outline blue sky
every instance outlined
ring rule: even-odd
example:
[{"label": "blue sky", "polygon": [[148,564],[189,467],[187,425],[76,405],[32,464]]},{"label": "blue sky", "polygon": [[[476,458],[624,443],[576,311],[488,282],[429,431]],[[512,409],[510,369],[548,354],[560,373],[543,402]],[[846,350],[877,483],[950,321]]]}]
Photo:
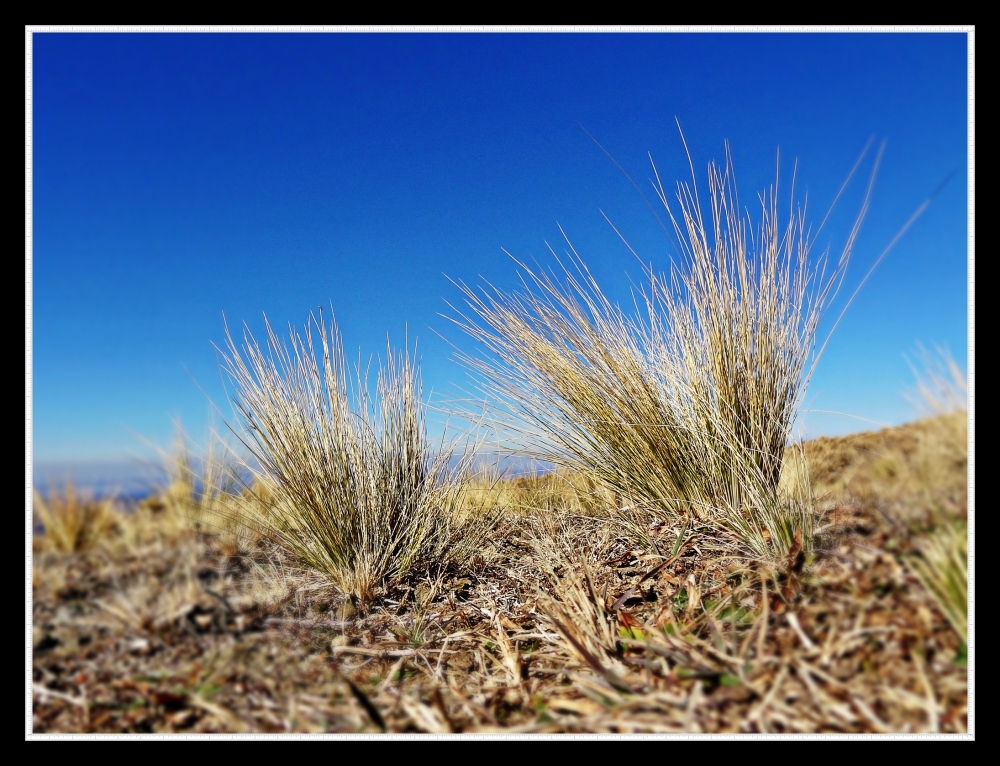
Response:
[{"label": "blue sky", "polygon": [[[350,355],[384,352],[387,333],[395,344],[418,338],[425,389],[446,396],[466,379],[446,340],[470,346],[439,314],[461,297],[447,278],[515,287],[516,269],[501,247],[520,258],[546,260],[546,240],[560,249],[560,224],[609,294],[625,302],[640,268],[601,215],[604,210],[644,259],[665,267],[674,248],[638,191],[586,133],[590,131],[649,196],[649,151],[666,182],[689,177],[674,119],[680,119],[703,188],[707,162],[722,158],[729,140],[744,203],[772,181],[780,146],[784,189],[798,158],[798,191],[809,193],[810,218],[817,223],[869,137],[887,145],[847,285],[853,287],[918,205],[952,172],[956,174],[867,283],[838,328],[813,380],[806,406],[857,416],[806,415],[807,434],[833,434],[904,422],[915,415],[903,394],[914,385],[908,362],[917,345],[947,345],[961,366],[967,363],[968,172],[967,45],[965,34],[48,34],[32,36],[32,263],[33,445],[35,462],[115,461],[148,450],[141,439],[166,446],[177,417],[195,438],[205,435],[210,399],[229,412],[212,343],[224,340],[222,316],[260,332],[264,312],[275,326],[302,325],[316,305],[333,306]],[[819,241],[836,249],[857,210],[865,177],[855,183]]]}]

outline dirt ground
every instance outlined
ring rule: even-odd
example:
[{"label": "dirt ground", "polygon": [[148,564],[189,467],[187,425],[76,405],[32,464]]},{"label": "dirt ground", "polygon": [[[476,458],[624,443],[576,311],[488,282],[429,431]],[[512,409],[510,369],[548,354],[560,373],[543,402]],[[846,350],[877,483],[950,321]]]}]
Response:
[{"label": "dirt ground", "polygon": [[355,603],[265,539],[239,544],[205,524],[182,523],[154,503],[113,521],[103,537],[75,552],[59,552],[37,538],[32,565],[32,732],[318,732],[502,732],[965,733],[969,725],[967,648],[910,566],[921,521],[932,512],[966,513],[961,460],[929,486],[919,434],[894,432],[811,443],[806,450],[817,490],[818,530],[812,551],[797,549],[779,566],[765,566],[741,557],[737,544],[715,528],[643,520],[628,527],[612,517],[553,509],[511,512],[501,521],[489,546],[462,570],[417,570],[366,605]]}]

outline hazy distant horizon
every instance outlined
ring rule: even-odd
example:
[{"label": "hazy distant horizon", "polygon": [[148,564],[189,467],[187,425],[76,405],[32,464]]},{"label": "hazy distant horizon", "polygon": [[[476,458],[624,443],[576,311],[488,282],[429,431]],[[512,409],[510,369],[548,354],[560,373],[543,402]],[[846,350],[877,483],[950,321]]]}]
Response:
[{"label": "hazy distant horizon", "polygon": [[[124,499],[139,499],[167,487],[172,477],[167,467],[169,458],[135,455],[129,458],[115,459],[67,460],[40,460],[33,463],[33,488],[44,496],[52,489],[62,491],[71,480],[76,490],[99,497],[115,495]],[[476,453],[477,466],[496,462],[497,469],[511,477],[549,472],[554,466],[550,463],[536,460],[510,450],[481,450]],[[849,433],[880,430],[880,425],[870,423]],[[199,458],[190,456],[196,476],[199,472]],[[916,412],[910,422],[928,414]]]},{"label": "hazy distant horizon", "polygon": [[164,469],[143,462],[139,459],[119,459],[115,460],[79,461],[36,461],[33,466],[33,488],[44,497],[53,489],[63,492],[70,481],[77,491],[98,496],[116,495],[126,497],[144,496],[163,488],[168,484],[168,474]]},{"label": "hazy distant horizon", "polygon": [[[117,496],[126,499],[140,499],[165,488],[171,480],[171,473],[162,465],[157,465],[143,458],[136,457],[132,459],[77,461],[68,460],[36,461],[33,467],[33,488],[44,497],[53,489],[60,492],[64,491],[68,482],[72,482],[76,491],[100,497]],[[547,472],[553,468],[551,464],[516,455],[506,454],[499,458],[497,451],[482,451],[477,454],[477,461],[497,461],[497,469],[513,477]],[[198,473],[198,460],[193,460],[194,472]]]}]

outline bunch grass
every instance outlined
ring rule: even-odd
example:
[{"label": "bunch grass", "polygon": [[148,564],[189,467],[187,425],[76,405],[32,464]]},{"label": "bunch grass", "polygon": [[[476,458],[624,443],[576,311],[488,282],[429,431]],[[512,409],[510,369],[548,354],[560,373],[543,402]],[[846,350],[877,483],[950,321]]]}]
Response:
[{"label": "bunch grass", "polygon": [[48,548],[60,553],[75,553],[89,550],[104,542],[119,528],[119,515],[116,511],[114,498],[97,499],[80,495],[73,481],[68,481],[61,492],[53,486],[46,499],[36,490],[33,495],[33,508],[45,530],[38,543],[42,548]]},{"label": "bunch grass", "polygon": [[508,293],[488,284],[479,291],[459,283],[469,310],[453,320],[481,346],[485,354],[461,356],[480,380],[518,448],[536,458],[591,477],[629,502],[673,517],[715,522],[731,530],[759,558],[781,558],[793,547],[796,528],[809,540],[812,516],[808,491],[793,495],[780,491],[782,467],[794,420],[815,365],[818,322],[841,285],[870,196],[871,181],[849,239],[831,267],[826,253],[815,257],[803,207],[782,214],[777,182],[759,198],[759,221],[756,228],[739,204],[729,146],[724,166],[709,165],[709,213],[703,212],[692,163],[692,183],[676,185],[676,212],[657,176],[656,189],[680,244],[679,258],[667,275],[644,269],[648,286],[636,297],[634,314],[609,301],[571,243],[564,263],[552,249],[560,274],[535,271],[522,263],[522,291]]},{"label": "bunch grass", "polygon": [[382,583],[402,576],[420,561],[443,565],[472,555],[490,529],[495,516],[490,508],[468,506],[463,475],[469,461],[443,440],[437,447],[429,440],[418,365],[408,351],[394,353],[391,347],[377,371],[374,389],[362,364],[348,366],[336,321],[328,325],[321,314],[311,316],[303,335],[290,327],[288,344],[282,341],[266,321],[267,341],[263,349],[245,328],[242,348],[227,330],[223,366],[235,386],[233,401],[242,424],[241,437],[254,461],[244,465],[256,478],[244,495],[255,509],[253,520],[266,534],[290,550],[312,568],[331,577],[340,589],[367,603]]}]

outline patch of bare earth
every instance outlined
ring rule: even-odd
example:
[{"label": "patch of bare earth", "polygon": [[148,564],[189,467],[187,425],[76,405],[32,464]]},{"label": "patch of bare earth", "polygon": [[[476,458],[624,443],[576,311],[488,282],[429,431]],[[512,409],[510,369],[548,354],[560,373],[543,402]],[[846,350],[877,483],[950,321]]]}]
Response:
[{"label": "patch of bare earth", "polygon": [[[166,535],[144,545],[106,546],[71,554],[37,551],[33,574],[33,728],[34,732],[964,732],[967,724],[967,669],[960,659],[965,646],[906,564],[911,531],[886,511],[899,498],[842,487],[829,491],[813,553],[794,549],[786,562],[767,568],[740,557],[736,543],[710,528],[649,524],[640,530],[561,511],[511,513],[490,548],[463,570],[423,570],[364,605],[354,604],[265,540],[235,557],[226,541],[203,530]],[[822,445],[821,456],[836,461],[832,445]]]}]

